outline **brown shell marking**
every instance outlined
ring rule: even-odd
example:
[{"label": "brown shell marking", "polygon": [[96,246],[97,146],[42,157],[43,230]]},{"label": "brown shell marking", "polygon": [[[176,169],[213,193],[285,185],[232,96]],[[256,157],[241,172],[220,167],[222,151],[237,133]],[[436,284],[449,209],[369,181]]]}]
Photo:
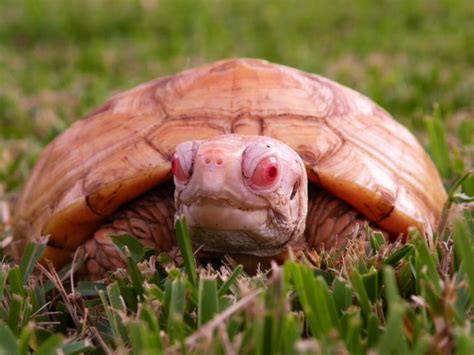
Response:
[{"label": "brown shell marking", "polygon": [[[446,194],[437,171],[429,157],[411,133],[365,96],[325,78],[287,67],[253,59],[233,59],[213,63],[144,84],[111,98],[106,104],[84,119],[77,122],[52,142],[42,154],[24,190],[17,208],[17,235],[25,238],[49,234],[51,246],[73,250],[87,238],[103,220],[121,205],[168,178],[170,168],[169,159],[177,144],[190,139],[205,139],[219,134],[232,133],[268,135],[287,143],[300,153],[308,167],[309,177],[312,182],[321,186],[350,204],[393,235],[406,232],[409,226],[416,226],[430,234],[438,219]],[[58,254],[54,249],[49,255]]]}]

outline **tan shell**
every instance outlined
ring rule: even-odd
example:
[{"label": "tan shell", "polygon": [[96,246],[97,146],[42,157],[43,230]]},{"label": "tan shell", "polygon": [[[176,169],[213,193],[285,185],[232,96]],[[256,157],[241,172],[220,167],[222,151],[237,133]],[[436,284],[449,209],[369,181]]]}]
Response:
[{"label": "tan shell", "polygon": [[308,168],[309,179],[349,203],[371,220],[393,235],[404,233],[412,225],[430,234],[436,224],[446,196],[440,177],[431,160],[412,134],[367,97],[325,78],[287,67],[253,59],[234,59],[216,62],[144,84],[115,96],[93,113],[73,125],[58,137],[45,149],[33,171],[17,207],[16,235],[25,239],[51,235],[46,255],[60,265],[67,260],[71,251],[84,242],[99,225],[121,205],[170,177],[170,158],[177,144],[190,139],[205,139],[216,135],[230,133],[267,135],[287,143],[300,153]]}]

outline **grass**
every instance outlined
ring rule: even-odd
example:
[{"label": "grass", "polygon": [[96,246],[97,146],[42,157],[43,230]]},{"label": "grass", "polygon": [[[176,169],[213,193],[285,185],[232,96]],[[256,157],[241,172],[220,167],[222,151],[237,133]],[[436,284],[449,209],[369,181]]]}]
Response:
[{"label": "grass", "polygon": [[126,237],[116,238],[116,244],[129,254],[128,270],[113,274],[109,283],[73,282],[69,266],[57,273],[34,265],[43,246],[29,246],[19,266],[5,258],[0,267],[0,353],[110,353],[114,352],[253,353],[375,352],[382,353],[474,353],[473,307],[474,303],[474,224],[469,204],[474,193],[473,163],[474,119],[474,5],[472,1],[310,1],[290,2],[281,0],[256,2],[248,0],[217,1],[87,0],[79,2],[52,0],[3,0],[0,5],[0,228],[2,251],[11,241],[11,217],[15,200],[41,149],[66,127],[104,101],[111,94],[151,79],[219,58],[234,56],[259,57],[325,75],[370,96],[416,133],[437,165],[450,192],[451,218],[446,207],[441,228],[431,246],[414,232],[407,244],[387,245],[375,232],[362,256],[351,241],[343,264],[333,254],[308,255],[305,262],[290,261],[267,272],[251,276],[231,263],[218,270],[195,264],[187,244],[185,223],[181,220],[177,229],[184,262],[177,264],[164,255],[156,256]]}]

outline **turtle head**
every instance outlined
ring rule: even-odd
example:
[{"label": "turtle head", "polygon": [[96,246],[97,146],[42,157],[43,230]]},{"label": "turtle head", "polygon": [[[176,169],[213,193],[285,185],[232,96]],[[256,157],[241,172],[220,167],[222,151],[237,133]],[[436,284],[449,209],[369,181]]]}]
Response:
[{"label": "turtle head", "polygon": [[307,210],[307,177],[304,164],[299,156],[292,148],[277,140],[263,136],[246,136],[233,134],[218,136],[206,141],[189,141],[178,145],[172,160],[172,168],[175,186],[176,217],[185,216],[190,229],[193,246],[209,253],[236,253],[269,256],[278,254],[285,250],[287,246],[298,246],[302,244]]}]

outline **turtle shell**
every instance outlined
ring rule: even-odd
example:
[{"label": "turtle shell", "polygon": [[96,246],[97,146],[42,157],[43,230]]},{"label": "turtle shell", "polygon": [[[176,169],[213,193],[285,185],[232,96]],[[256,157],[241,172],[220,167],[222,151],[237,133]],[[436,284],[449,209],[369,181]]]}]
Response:
[{"label": "turtle shell", "polygon": [[44,235],[50,236],[45,256],[58,265],[64,264],[76,247],[83,243],[120,206],[171,177],[170,160],[177,144],[192,139],[206,139],[217,135],[233,133],[271,136],[288,144],[300,154],[306,164],[310,181],[344,200],[380,227],[394,236],[405,233],[413,226],[430,235],[438,220],[446,195],[439,174],[429,157],[413,135],[370,99],[329,79],[284,66],[253,59],[231,59],[216,62],[146,83],[113,97],[97,110],[75,123],[48,145],[40,157],[24,189],[16,209],[16,237],[22,240],[37,239]]}]

